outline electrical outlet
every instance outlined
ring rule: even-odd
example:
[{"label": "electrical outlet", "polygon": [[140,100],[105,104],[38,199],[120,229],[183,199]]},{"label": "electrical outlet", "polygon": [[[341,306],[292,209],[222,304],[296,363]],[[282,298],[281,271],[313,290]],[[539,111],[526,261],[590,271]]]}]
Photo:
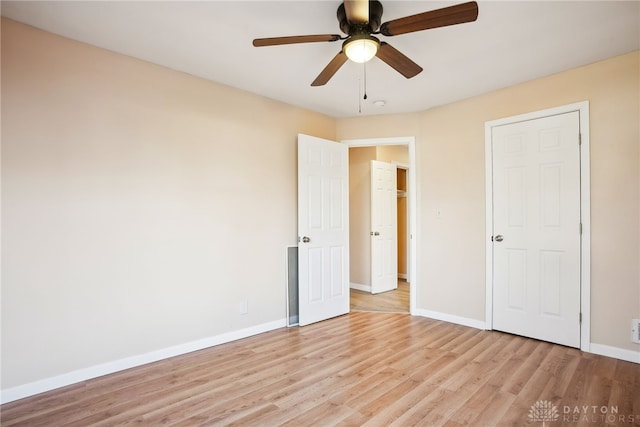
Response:
[{"label": "electrical outlet", "polygon": [[248,301],[246,300],[242,300],[240,303],[240,313],[241,315],[245,315],[248,314]]},{"label": "electrical outlet", "polygon": [[632,333],[632,342],[640,344],[640,319],[632,319],[632,329],[631,327]]}]

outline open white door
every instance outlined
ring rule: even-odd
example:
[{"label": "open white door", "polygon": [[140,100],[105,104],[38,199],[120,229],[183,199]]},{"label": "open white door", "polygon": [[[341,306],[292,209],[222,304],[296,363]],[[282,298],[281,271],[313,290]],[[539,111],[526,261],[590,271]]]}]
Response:
[{"label": "open white door", "polygon": [[343,144],[306,135],[298,134],[298,192],[299,322],[301,326],[344,314],[349,312],[349,225],[348,202],[349,198],[348,173],[348,146]]},{"label": "open white door", "polygon": [[493,328],[499,330],[574,347],[580,347],[580,267],[581,238],[579,116],[577,111],[492,128],[493,200]]},{"label": "open white door", "polygon": [[372,159],[371,165],[371,291],[374,294],[389,291],[397,288],[398,278],[397,255],[397,174],[396,165]]}]

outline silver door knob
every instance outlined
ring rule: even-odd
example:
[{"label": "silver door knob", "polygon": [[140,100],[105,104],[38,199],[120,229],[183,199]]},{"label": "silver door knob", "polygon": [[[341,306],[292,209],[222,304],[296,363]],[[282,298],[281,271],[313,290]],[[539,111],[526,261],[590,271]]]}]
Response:
[{"label": "silver door knob", "polygon": [[310,242],[310,238],[306,236],[303,236],[302,238],[302,242],[304,243],[308,243]]},{"label": "silver door knob", "polygon": [[496,235],[495,237],[495,241],[500,242],[504,241],[503,240],[503,236],[501,235]]}]

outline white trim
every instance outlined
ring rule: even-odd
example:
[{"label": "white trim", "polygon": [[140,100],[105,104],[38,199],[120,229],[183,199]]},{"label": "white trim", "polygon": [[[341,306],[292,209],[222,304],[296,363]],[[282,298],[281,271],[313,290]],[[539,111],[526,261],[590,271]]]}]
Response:
[{"label": "white trim", "polygon": [[580,116],[581,150],[580,148],[581,162],[581,221],[582,225],[581,254],[581,311],[582,315],[581,334],[581,351],[591,352],[591,345],[592,346],[590,333],[591,329],[591,221],[590,214],[591,210],[590,193],[590,120],[590,110],[588,100],[578,104],[573,104],[579,112]]},{"label": "white trim", "polygon": [[415,137],[411,136],[403,137],[377,138],[342,140],[341,142],[345,144],[350,148],[355,147],[382,146],[391,145],[403,145],[408,146],[409,164],[408,174],[409,214],[410,246],[408,280],[410,288],[410,314],[415,314],[417,309],[417,283],[418,279],[417,246],[418,225],[417,218],[417,208],[419,205],[417,197],[417,187],[416,146]]},{"label": "white trim", "polygon": [[416,310],[415,315],[456,324],[460,325],[484,330],[486,327],[485,322],[475,319],[452,315],[447,313],[443,313],[429,310],[421,309]]},{"label": "white trim", "polygon": [[352,282],[350,284],[350,288],[353,289],[371,293],[371,286]]},{"label": "white trim", "polygon": [[139,355],[129,357],[74,371],[68,373],[22,385],[2,390],[0,398],[0,403],[3,404],[37,394],[120,371],[136,367],[161,360],[245,338],[280,328],[286,327],[286,319],[270,322],[231,332],[165,348]]},{"label": "white trim", "polygon": [[640,351],[629,350],[595,343],[590,343],[591,353],[595,354],[614,358],[631,362],[640,364]]},{"label": "white trim", "polygon": [[[415,142],[415,136],[404,136],[402,137],[372,138],[358,139],[341,140],[341,142],[351,147],[363,147],[378,146],[401,145],[409,145]],[[411,169],[411,159],[410,157],[409,166]]]},{"label": "white trim", "polygon": [[580,156],[581,192],[581,217],[582,227],[581,250],[581,304],[582,320],[580,336],[580,347],[582,351],[590,352],[593,345],[590,341],[591,318],[590,313],[591,300],[590,291],[590,234],[591,230],[590,223],[590,143],[589,120],[589,101],[575,103],[548,109],[490,121],[485,123],[485,165],[486,215],[485,235],[486,243],[486,262],[485,266],[486,306],[485,322],[487,329],[492,329],[493,297],[493,247],[491,242],[493,219],[492,157],[491,144],[493,127],[578,111],[580,119],[579,125],[581,136]]},{"label": "white trim", "polygon": [[486,199],[485,204],[485,282],[485,328],[490,331],[493,327],[493,247],[491,239],[493,235],[493,168],[491,143],[492,139],[492,127],[489,123],[485,123],[485,195]]},{"label": "white trim", "polygon": [[398,278],[404,280],[408,282],[408,275],[403,273],[399,273],[398,276]]}]

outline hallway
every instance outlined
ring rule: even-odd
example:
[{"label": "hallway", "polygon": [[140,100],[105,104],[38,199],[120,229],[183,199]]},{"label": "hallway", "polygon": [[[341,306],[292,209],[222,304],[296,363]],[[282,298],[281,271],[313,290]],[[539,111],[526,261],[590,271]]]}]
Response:
[{"label": "hallway", "polygon": [[387,312],[392,313],[409,313],[409,284],[404,280],[398,280],[398,289],[374,295],[368,292],[352,289],[350,291],[350,302],[351,311]]}]

